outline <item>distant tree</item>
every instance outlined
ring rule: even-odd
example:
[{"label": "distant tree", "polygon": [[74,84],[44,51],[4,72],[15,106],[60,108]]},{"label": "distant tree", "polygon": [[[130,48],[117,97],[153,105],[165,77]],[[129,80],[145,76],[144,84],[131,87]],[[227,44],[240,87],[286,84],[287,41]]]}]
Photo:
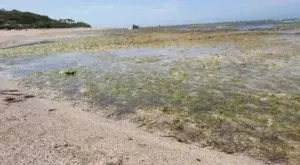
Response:
[{"label": "distant tree", "polygon": [[8,10],[2,9],[0,11],[0,29],[10,29],[31,28],[66,28],[87,27],[92,27],[88,24],[83,22],[76,22],[72,19],[61,19],[57,20],[49,18],[48,16],[42,15],[37,14],[29,12],[23,12],[16,10],[6,11]]},{"label": "distant tree", "polygon": [[71,19],[66,19],[67,23],[75,23],[75,21]]}]

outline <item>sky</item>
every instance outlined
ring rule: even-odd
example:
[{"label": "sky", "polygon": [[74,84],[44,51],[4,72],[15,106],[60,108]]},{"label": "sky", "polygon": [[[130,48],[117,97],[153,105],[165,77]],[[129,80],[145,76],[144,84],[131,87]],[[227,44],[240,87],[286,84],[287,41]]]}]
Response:
[{"label": "sky", "polygon": [[215,22],[268,19],[276,19],[300,17],[300,0],[108,0],[35,0],[0,0],[0,8],[11,9],[15,9],[23,11],[28,11],[49,16],[56,19],[61,18],[70,18],[79,21],[83,21],[89,23],[94,27],[104,28],[105,27],[130,27],[133,23],[142,26],[172,25],[179,24],[208,23]]}]

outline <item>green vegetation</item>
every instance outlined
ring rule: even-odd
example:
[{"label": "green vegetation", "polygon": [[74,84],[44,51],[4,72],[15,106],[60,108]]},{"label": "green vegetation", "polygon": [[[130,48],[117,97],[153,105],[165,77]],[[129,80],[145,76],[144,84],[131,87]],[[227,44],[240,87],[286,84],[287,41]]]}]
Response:
[{"label": "green vegetation", "polygon": [[[261,85],[259,74],[263,73],[266,80],[274,77],[278,79],[285,80],[284,70],[280,71],[269,70],[269,63],[264,61],[268,55],[257,54],[255,58],[236,57],[235,61],[216,58],[193,58],[175,62],[170,65],[168,71],[156,75],[153,67],[146,67],[142,70],[129,72],[121,71],[107,71],[99,80],[89,84],[90,89],[85,91],[85,95],[93,102],[97,100],[106,100],[124,112],[131,112],[135,110],[146,112],[150,114],[160,114],[159,118],[152,118],[148,116],[140,116],[138,121],[148,128],[170,129],[180,141],[197,141],[203,146],[211,146],[222,151],[229,153],[246,152],[250,155],[271,161],[272,163],[295,162],[299,161],[300,137],[300,110],[299,93],[295,92],[292,87],[298,80],[279,81],[272,81],[273,85],[280,88],[274,89],[270,86]],[[286,57],[272,55],[278,59],[273,62],[287,61],[285,67],[289,65],[294,66],[300,58],[295,61],[290,61],[293,54]],[[162,118],[164,122],[160,125]]]},{"label": "green vegetation", "polygon": [[19,55],[36,54],[56,52],[70,52],[68,51],[77,52],[96,52],[122,48],[145,47],[197,47],[210,46],[228,44],[235,44],[239,48],[246,51],[259,47],[271,46],[273,42],[265,40],[265,37],[272,37],[280,34],[273,32],[200,32],[186,32],[152,31],[142,29],[132,32],[128,31],[123,35],[118,35],[120,31],[107,31],[108,35],[102,37],[94,36],[82,37],[69,39],[59,40],[57,42],[39,45],[33,45],[24,47],[20,47],[2,50],[0,50],[0,55]]},{"label": "green vegetation", "polygon": [[0,29],[19,29],[40,28],[66,28],[87,27],[91,27],[90,25],[83,22],[75,22],[74,20],[70,19],[62,19],[58,20],[52,19],[47,16],[32,13],[28,12],[23,12],[16,10],[7,11],[1,8],[0,13]]},{"label": "green vegetation", "polygon": [[59,73],[61,73],[69,76],[73,76],[78,72],[76,70],[64,70]]}]

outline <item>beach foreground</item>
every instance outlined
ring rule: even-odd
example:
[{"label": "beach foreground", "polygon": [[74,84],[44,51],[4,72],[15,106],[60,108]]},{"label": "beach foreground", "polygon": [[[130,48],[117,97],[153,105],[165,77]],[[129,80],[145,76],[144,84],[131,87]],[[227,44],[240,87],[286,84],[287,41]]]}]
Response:
[{"label": "beach foreground", "polygon": [[134,164],[138,165],[143,164],[157,164],[190,165],[194,164],[213,165],[241,165],[239,164],[259,165],[264,164],[242,155],[230,155],[207,149],[203,149],[190,144],[184,144],[158,134],[153,134],[143,131],[128,121],[115,121],[103,118],[92,113],[83,111],[79,106],[74,107],[71,103],[54,101],[46,97],[41,97],[32,90],[27,90],[16,82],[0,79],[0,111],[1,115],[0,120],[0,147],[0,164],[34,164],[38,165],[43,164],[72,164],[111,165]]},{"label": "beach foreground", "polygon": [[1,115],[1,149],[0,162],[7,164],[41,164],[45,162],[49,164],[219,164],[295,164],[299,161],[300,117],[299,88],[299,56],[299,31],[254,30],[250,31],[224,30],[210,31],[151,28],[137,30],[115,29],[107,30],[85,29],[71,29],[6,31],[2,32],[0,53]]}]

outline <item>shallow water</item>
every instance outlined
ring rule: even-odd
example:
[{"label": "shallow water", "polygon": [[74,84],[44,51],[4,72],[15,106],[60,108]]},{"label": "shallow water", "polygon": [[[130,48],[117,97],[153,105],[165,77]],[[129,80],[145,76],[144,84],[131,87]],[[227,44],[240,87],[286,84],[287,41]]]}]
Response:
[{"label": "shallow water", "polygon": [[68,54],[56,55],[42,55],[38,56],[16,57],[5,57],[1,59],[0,58],[0,62],[3,68],[6,68],[2,71],[2,74],[13,77],[20,77],[25,76],[32,73],[42,71],[44,72],[52,70],[62,69],[73,68],[77,68],[81,66],[85,66],[91,64],[95,61],[93,57],[94,56],[86,56],[82,54],[74,53],[66,53]]},{"label": "shallow water", "polygon": [[[88,94],[92,99],[93,103],[98,103],[101,107],[111,103],[118,106],[123,111],[133,110],[137,105],[145,103],[158,103],[163,100],[159,93],[152,94],[152,90],[158,90],[165,85],[171,85],[164,82],[164,77],[169,75],[170,69],[175,62],[185,60],[192,58],[201,58],[209,56],[213,57],[221,53],[231,50],[225,47],[206,47],[202,48],[139,48],[123,49],[99,53],[73,53],[55,54],[28,56],[4,57],[0,59],[0,76],[21,79],[38,88],[52,88],[62,92],[64,97],[74,99],[82,99]],[[76,70],[75,76],[69,76],[64,74],[64,70]],[[173,78],[180,79],[186,77],[182,73],[178,72],[179,76],[176,72]],[[148,82],[150,89],[141,90]],[[136,97],[134,93],[126,92],[130,88],[135,88],[131,91],[136,93]],[[112,93],[119,93],[121,96],[112,96]],[[95,89],[89,89],[96,85]]]},{"label": "shallow water", "polygon": [[121,49],[116,51],[110,52],[113,54],[119,57],[130,58],[134,57],[149,56],[147,57],[154,56],[158,56],[162,57],[162,60],[176,60],[184,58],[201,57],[209,56],[214,55],[223,51],[226,51],[227,47],[205,47],[203,48],[141,48]]},{"label": "shallow water", "polygon": [[[125,61],[122,59],[131,59],[145,57],[155,57],[159,58],[155,65],[161,64],[163,62],[174,61],[183,58],[199,57],[203,57],[217,54],[218,52],[225,51],[225,48],[219,47],[221,48],[179,48],[175,49],[159,48],[142,48],[122,49],[108,52],[100,53],[76,53],[54,54],[27,56],[6,57],[0,58],[0,74],[12,77],[20,77],[28,75],[35,72],[45,72],[53,70],[70,69],[70,68],[75,69],[81,68],[90,69],[97,72],[105,70],[110,69],[117,66],[121,67],[125,65],[137,65],[133,63],[129,64],[130,60]],[[147,65],[149,65],[149,61]]]},{"label": "shallow water", "polygon": [[[276,63],[273,61],[269,62],[265,60],[254,62],[241,61],[234,55],[239,55],[238,50],[231,46],[227,47],[222,47],[186,48],[139,48],[123,49],[99,53],[71,53],[28,56],[4,57],[0,59],[0,75],[15,78],[20,78],[40,88],[45,88],[49,87],[61,91],[66,98],[79,99],[86,97],[90,98],[94,104],[95,103],[105,106],[111,104],[116,105],[123,111],[133,110],[140,105],[158,105],[171,104],[183,106],[190,106],[195,104],[193,101],[217,98],[222,96],[224,91],[239,92],[258,92],[292,92],[298,90],[299,85],[297,79],[289,73],[298,69],[289,68],[297,61],[293,60],[285,61],[284,65],[281,60]],[[75,70],[76,74],[72,76],[65,74],[64,70]],[[211,98],[203,98],[203,93],[208,96],[209,92]],[[289,79],[285,77],[291,75]]]}]

